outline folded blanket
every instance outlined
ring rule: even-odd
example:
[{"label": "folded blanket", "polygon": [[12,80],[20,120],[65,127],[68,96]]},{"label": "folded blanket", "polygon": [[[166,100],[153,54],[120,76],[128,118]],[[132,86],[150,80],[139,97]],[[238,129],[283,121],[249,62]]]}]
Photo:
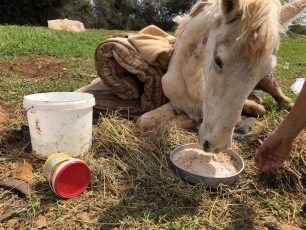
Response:
[{"label": "folded blanket", "polygon": [[139,113],[132,113],[130,110],[136,111],[140,106],[140,100],[136,99],[126,100],[120,99],[99,77],[91,82],[91,84],[81,88],[77,90],[79,92],[90,93],[94,95],[96,101],[96,105],[94,107],[94,117],[98,119],[100,114],[107,114],[112,111],[118,112],[123,116],[127,118],[135,118],[139,116]]},{"label": "folded blanket", "polygon": [[[154,109],[164,104],[166,101],[162,88],[161,79],[164,73],[161,67],[150,65],[148,61],[142,57],[142,56],[130,42],[128,38],[117,37],[109,39],[105,42],[99,45],[95,53],[95,63],[98,76],[103,80],[103,81],[119,99],[126,100],[139,100],[139,106],[129,107],[120,107],[124,110],[129,110],[129,113],[136,114],[140,114]],[[109,108],[109,110],[117,108]]]},{"label": "folded blanket", "polygon": [[170,35],[159,28],[153,25],[152,25],[145,28],[138,32],[138,34],[133,35],[129,35],[128,39],[144,59],[154,66],[160,67],[164,70],[167,70],[171,55],[173,51],[173,45],[176,39],[174,36]]}]

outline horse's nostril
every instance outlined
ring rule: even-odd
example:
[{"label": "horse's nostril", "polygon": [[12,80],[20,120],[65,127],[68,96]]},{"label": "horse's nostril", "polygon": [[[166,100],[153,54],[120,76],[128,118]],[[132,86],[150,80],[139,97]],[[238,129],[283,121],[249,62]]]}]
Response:
[{"label": "horse's nostril", "polygon": [[203,149],[204,151],[208,151],[210,148],[210,144],[211,146],[210,142],[206,141],[205,141],[203,145]]}]

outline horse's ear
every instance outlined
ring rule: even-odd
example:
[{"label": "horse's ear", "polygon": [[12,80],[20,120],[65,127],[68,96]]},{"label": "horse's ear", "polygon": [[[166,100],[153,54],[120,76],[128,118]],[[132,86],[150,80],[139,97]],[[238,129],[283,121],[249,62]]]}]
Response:
[{"label": "horse's ear", "polygon": [[198,15],[207,5],[208,5],[210,4],[206,1],[199,1],[201,2],[197,2],[191,9],[191,10],[189,14],[189,16],[193,18],[194,17]]},{"label": "horse's ear", "polygon": [[230,21],[235,18],[237,14],[237,10],[239,9],[239,0],[222,0],[221,4],[224,16],[225,16],[226,21]]},{"label": "horse's ear", "polygon": [[280,24],[283,26],[285,26],[297,17],[303,10],[306,6],[306,0],[299,0],[294,2],[282,5],[281,9],[280,18]]}]

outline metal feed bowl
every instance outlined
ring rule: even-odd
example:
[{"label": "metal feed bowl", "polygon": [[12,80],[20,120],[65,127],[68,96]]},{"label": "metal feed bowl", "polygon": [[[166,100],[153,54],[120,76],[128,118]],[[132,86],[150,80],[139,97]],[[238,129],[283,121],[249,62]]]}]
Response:
[{"label": "metal feed bowl", "polygon": [[227,153],[233,157],[234,161],[236,161],[237,171],[238,171],[235,175],[228,177],[209,177],[197,175],[187,171],[181,168],[172,161],[173,157],[181,151],[187,148],[199,148],[198,144],[191,143],[193,144],[188,144],[181,146],[177,148],[172,152],[170,156],[170,160],[176,171],[180,177],[184,180],[193,184],[201,184],[208,187],[216,187],[220,185],[220,184],[227,185],[235,183],[244,169],[245,165],[243,160],[241,156],[237,153],[233,151],[228,149],[222,152]]}]

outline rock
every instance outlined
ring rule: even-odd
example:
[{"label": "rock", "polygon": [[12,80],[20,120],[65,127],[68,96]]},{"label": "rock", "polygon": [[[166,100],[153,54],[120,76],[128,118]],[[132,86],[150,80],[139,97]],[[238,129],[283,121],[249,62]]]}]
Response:
[{"label": "rock", "polygon": [[56,30],[62,30],[70,32],[75,32],[77,33],[86,31],[83,23],[79,21],[64,19],[57,19],[55,20],[49,20],[48,23],[48,28]]}]

